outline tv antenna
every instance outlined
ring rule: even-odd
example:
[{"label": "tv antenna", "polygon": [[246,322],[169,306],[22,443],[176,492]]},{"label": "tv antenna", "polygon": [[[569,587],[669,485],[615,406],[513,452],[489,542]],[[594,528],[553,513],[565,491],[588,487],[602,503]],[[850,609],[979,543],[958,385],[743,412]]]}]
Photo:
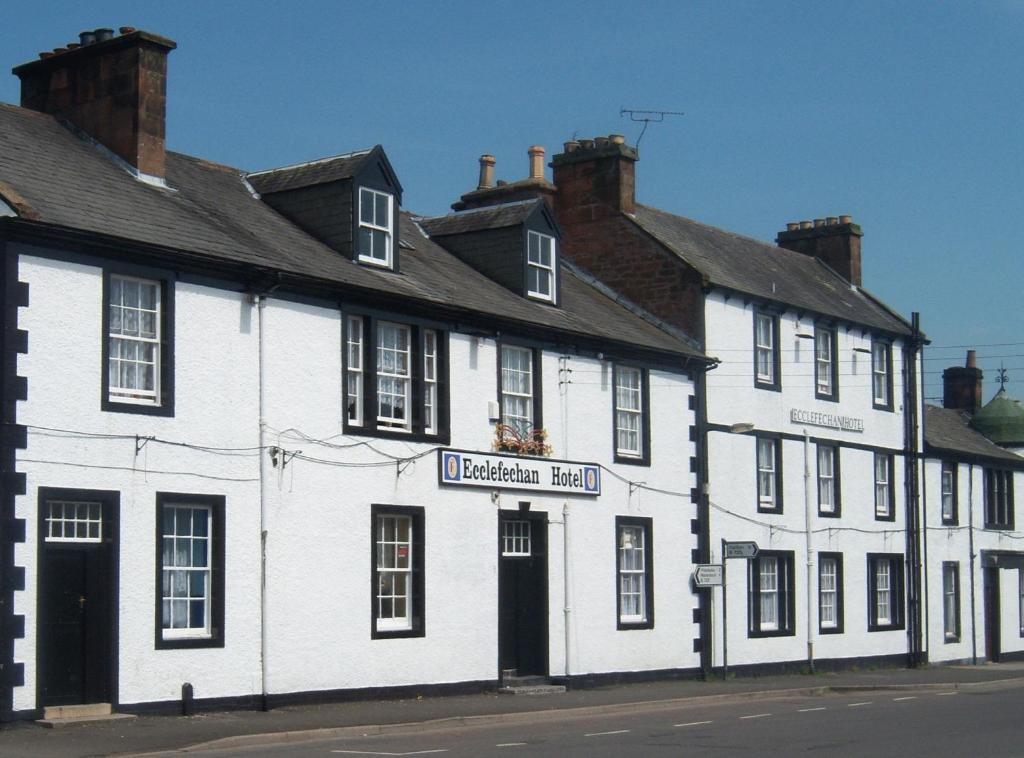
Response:
[{"label": "tv antenna", "polygon": [[650,123],[660,123],[664,121],[666,116],[682,116],[686,113],[681,112],[662,110],[645,110],[620,108],[620,117],[628,115],[631,121],[638,122],[643,122],[644,125],[638,138],[635,147],[639,153],[639,145]]}]

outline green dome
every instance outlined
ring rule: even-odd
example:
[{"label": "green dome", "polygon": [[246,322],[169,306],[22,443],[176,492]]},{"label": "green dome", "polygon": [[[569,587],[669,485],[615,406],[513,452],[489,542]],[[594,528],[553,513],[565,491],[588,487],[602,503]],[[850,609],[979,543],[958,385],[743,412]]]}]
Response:
[{"label": "green dome", "polygon": [[970,426],[998,445],[1024,445],[1024,410],[1019,401],[1008,396],[1004,388],[1001,388],[989,403],[974,415],[970,421]]}]

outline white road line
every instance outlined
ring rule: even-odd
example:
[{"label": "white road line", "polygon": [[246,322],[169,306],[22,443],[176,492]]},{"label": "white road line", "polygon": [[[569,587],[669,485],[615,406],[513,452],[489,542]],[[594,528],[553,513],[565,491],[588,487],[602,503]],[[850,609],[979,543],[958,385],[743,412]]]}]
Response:
[{"label": "white road line", "polygon": [[916,696],[905,696],[901,697],[893,698],[893,701],[903,701],[916,699]]},{"label": "white road line", "polygon": [[675,727],[688,727],[701,725],[705,725],[713,723],[712,719],[705,721],[691,722],[676,724],[672,725]]},{"label": "white road line", "polygon": [[746,719],[754,719],[768,717],[773,714],[767,713],[763,713],[761,714],[757,714],[741,716],[739,717],[741,720]]},{"label": "white road line", "polygon": [[494,746],[500,748],[510,747],[517,746],[524,746],[528,744],[524,742],[513,742],[509,743],[499,743]]},{"label": "white road line", "polygon": [[625,729],[621,730],[617,730],[586,734],[583,736],[587,737],[604,736],[608,735],[621,734],[630,732],[630,729]]},{"label": "white road line", "polygon": [[959,694],[956,692],[943,692],[941,693],[937,693],[937,696],[951,696]]},{"label": "white road line", "polygon": [[448,751],[448,749],[436,749],[402,752],[386,752],[366,751],[352,750],[332,749],[331,753],[339,754],[362,755],[385,756],[407,756],[442,753]]},{"label": "white road line", "polygon": [[862,702],[852,703],[848,704],[848,707],[855,707],[871,705],[873,703],[870,701],[864,701],[866,702]]},{"label": "white road line", "polygon": [[826,707],[816,707],[812,708],[798,709],[798,712],[803,713],[811,712],[822,711],[826,710]]}]

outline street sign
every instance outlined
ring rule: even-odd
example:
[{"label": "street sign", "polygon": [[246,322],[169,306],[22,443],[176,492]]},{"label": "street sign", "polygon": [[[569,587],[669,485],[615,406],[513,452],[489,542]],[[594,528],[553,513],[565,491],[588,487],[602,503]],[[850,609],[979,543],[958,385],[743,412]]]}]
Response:
[{"label": "street sign", "polygon": [[727,542],[723,542],[724,558],[745,558],[749,559],[756,558],[759,552],[758,543],[751,541],[747,541]]},{"label": "street sign", "polygon": [[703,587],[722,586],[724,575],[722,564],[700,564],[695,567],[692,576],[696,586]]}]

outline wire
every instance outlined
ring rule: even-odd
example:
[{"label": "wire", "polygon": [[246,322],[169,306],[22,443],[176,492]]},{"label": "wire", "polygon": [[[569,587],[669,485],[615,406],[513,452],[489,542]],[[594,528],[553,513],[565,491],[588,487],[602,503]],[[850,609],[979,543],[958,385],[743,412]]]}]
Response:
[{"label": "wire", "polygon": [[212,480],[238,482],[258,482],[259,478],[239,478],[210,475],[187,471],[169,471],[146,469],[141,469],[133,467],[114,466],[106,465],[77,463],[65,461],[53,461],[37,459],[19,458],[18,462],[65,466],[79,468],[124,471],[142,473],[146,475],[155,474],[181,476],[188,476]]}]

